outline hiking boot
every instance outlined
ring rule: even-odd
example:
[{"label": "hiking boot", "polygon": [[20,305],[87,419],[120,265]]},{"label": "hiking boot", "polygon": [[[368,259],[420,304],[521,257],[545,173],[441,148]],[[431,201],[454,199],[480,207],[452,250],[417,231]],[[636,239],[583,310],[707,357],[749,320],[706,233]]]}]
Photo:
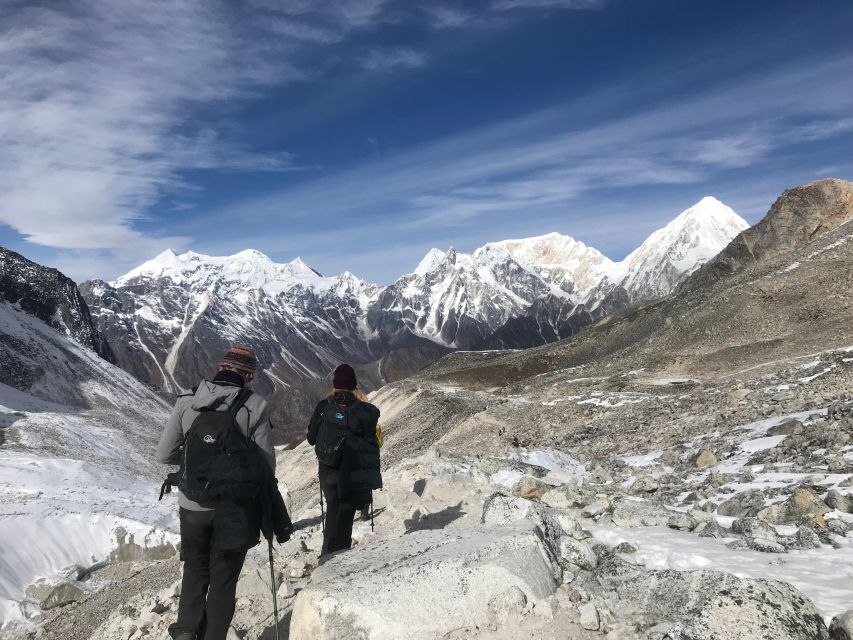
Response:
[{"label": "hiking boot", "polygon": [[170,637],[174,640],[196,640],[196,635],[194,631],[187,631],[179,628],[175,628],[175,624],[170,625],[169,632]]}]

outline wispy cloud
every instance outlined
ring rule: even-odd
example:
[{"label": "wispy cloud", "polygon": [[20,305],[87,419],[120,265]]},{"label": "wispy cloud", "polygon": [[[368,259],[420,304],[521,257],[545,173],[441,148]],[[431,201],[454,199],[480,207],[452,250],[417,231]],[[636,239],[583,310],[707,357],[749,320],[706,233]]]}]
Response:
[{"label": "wispy cloud", "polygon": [[300,75],[294,68],[266,63],[229,24],[227,17],[211,11],[206,3],[187,0],[152,5],[148,2],[94,0],[72,5],[59,4],[52,8],[23,8],[4,15],[0,64],[0,137],[0,219],[40,245],[71,248],[112,248],[141,243],[146,245],[181,244],[182,238],[153,238],[138,231],[135,224],[166,190],[182,188],[182,170],[211,168],[258,171],[282,171],[297,167],[294,158],[286,153],[262,155],[220,138],[214,130],[195,128],[189,116],[198,105],[240,98],[261,85],[287,81]]},{"label": "wispy cloud", "polygon": [[[410,47],[374,46],[361,56],[342,56],[340,47],[360,32],[400,20],[429,19],[390,0],[335,0],[331,2],[251,0],[248,12],[216,0],[122,0],[77,0],[39,5],[6,4],[0,32],[0,220],[36,244],[67,249],[117,249],[132,245],[150,251],[187,244],[189,234],[163,236],[141,230],[151,208],[166,195],[192,191],[185,172],[202,169],[236,171],[289,171],[303,168],[297,158],[285,151],[259,153],[222,134],[211,122],[195,117],[250,100],[272,86],[317,79],[330,69],[347,64],[367,73],[418,68],[428,62],[427,52]],[[443,23],[465,22],[466,10],[449,7],[434,14]]]},{"label": "wispy cloud", "polygon": [[580,10],[602,8],[608,0],[495,0],[492,4],[493,9],[502,10],[544,8]]},{"label": "wispy cloud", "polygon": [[361,66],[370,71],[386,71],[396,69],[407,69],[416,68],[425,65],[428,60],[427,55],[423,52],[406,47],[389,50],[372,50],[365,56],[361,60]]},{"label": "wispy cloud", "polygon": [[431,26],[438,29],[458,29],[473,26],[479,20],[483,17],[459,7],[447,5],[435,5],[431,4],[425,6],[423,9]]},{"label": "wispy cloud", "polygon": [[280,193],[239,203],[240,212],[254,220],[284,215],[291,209],[319,213],[336,212],[343,218],[369,220],[393,211],[394,224],[402,228],[434,226],[460,228],[486,217],[526,215],[541,209],[559,207],[592,190],[636,186],[685,184],[705,180],[721,171],[753,165],[796,145],[824,140],[853,131],[853,88],[834,81],[853,65],[853,59],[849,56],[820,62],[806,61],[800,66],[782,68],[756,77],[741,77],[678,101],[666,101],[625,116],[581,123],[579,115],[591,105],[632,101],[634,84],[609,88],[601,96],[582,96],[570,103],[430,144],[410,151],[386,156],[370,165],[316,180]]}]

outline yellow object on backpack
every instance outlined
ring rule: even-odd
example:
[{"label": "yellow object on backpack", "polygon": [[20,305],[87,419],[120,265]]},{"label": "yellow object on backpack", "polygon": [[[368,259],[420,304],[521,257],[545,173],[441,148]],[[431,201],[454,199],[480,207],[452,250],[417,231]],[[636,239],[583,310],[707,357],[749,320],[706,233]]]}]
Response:
[{"label": "yellow object on backpack", "polygon": [[376,439],[379,447],[382,448],[384,443],[381,425],[377,424],[376,429]]}]

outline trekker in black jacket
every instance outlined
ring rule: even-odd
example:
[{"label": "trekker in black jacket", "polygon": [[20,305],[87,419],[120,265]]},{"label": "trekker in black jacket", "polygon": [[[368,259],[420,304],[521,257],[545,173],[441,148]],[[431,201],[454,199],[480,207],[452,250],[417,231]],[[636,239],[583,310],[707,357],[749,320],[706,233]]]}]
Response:
[{"label": "trekker in black jacket", "polygon": [[315,449],[318,458],[320,486],[327,505],[323,546],[320,556],[351,548],[354,517],[356,512],[372,501],[372,490],[382,488],[379,452],[381,444],[377,429],[380,413],[378,408],[368,402],[357,386],[356,374],[351,366],[344,364],[335,369],[332,393],[316,406],[308,427],[307,440]]},{"label": "trekker in black jacket", "polygon": [[[178,473],[169,474],[160,495],[175,486],[179,488],[181,556],[184,565],[177,620],[168,630],[174,640],[225,640],[234,613],[236,586],[248,549],[258,544],[261,530],[270,541],[274,533],[280,543],[288,538],[293,528],[274,478],[275,460],[267,402],[246,388],[255,375],[256,356],[250,347],[238,344],[226,352],[212,381],[204,380],[192,391],[179,396],[158,445],[157,458],[163,464],[182,465]],[[225,425],[219,431],[199,431],[210,426]]]}]

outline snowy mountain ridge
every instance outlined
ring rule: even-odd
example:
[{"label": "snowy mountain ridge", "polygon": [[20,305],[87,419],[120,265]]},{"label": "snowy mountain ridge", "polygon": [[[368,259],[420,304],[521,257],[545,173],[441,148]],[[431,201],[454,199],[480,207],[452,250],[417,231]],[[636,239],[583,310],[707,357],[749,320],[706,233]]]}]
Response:
[{"label": "snowy mountain ridge", "polygon": [[262,290],[274,295],[300,285],[313,288],[327,288],[333,285],[335,278],[325,278],[298,257],[286,264],[277,264],[264,254],[254,249],[245,250],[231,256],[217,257],[200,254],[190,251],[179,255],[170,248],[109,284],[120,287],[142,279],[155,279],[168,278],[175,284],[187,285],[193,288],[225,287],[231,289],[245,288]]},{"label": "snowy mountain ridge", "polygon": [[281,265],[255,249],[223,257],[166,251],[112,282],[90,281],[80,286],[100,330],[106,337],[119,364],[139,378],[172,392],[191,387],[214,366],[222,350],[235,340],[248,341],[257,347],[263,372],[258,382],[260,392],[288,398],[288,407],[278,416],[281,422],[293,426],[326,386],[325,376],[340,361],[354,362],[366,387],[371,388],[408,375],[452,349],[513,348],[535,345],[566,337],[613,310],[631,303],[667,294],[680,280],[726,245],[747,224],[720,201],[706,198],[655,233],[623,262],[615,262],[588,245],[558,233],[486,244],[471,253],[431,249],[413,271],[385,288],[347,273],[328,278],[299,258]]},{"label": "snowy mountain ridge", "polygon": [[[504,253],[521,265],[530,268],[558,286],[570,282],[577,291],[590,291],[607,279],[629,289],[650,272],[658,275],[664,262],[678,273],[691,273],[750,225],[730,208],[715,198],[708,196],[683,212],[664,227],[652,233],[640,246],[621,261],[613,261],[598,250],[569,236],[554,232],[539,236],[490,242],[468,254],[450,249],[446,252],[436,248],[431,248],[409,276],[424,276],[435,273],[448,258],[461,269],[474,269],[505,260]],[[367,283],[348,272],[336,277],[325,276],[298,257],[287,263],[276,263],[260,251],[248,249],[229,256],[211,256],[189,251],[180,255],[169,249],[109,283],[112,287],[122,287],[139,280],[169,278],[173,283],[197,288],[258,289],[274,296],[299,285],[319,291],[327,290],[344,281]]]}]

